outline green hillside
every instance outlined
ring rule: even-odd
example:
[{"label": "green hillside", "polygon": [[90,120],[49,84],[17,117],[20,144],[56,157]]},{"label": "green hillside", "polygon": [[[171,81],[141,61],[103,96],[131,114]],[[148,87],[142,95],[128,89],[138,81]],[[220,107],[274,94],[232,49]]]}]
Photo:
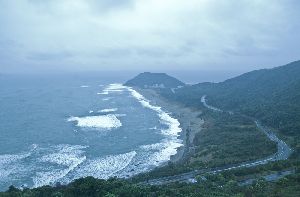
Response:
[{"label": "green hillside", "polygon": [[203,95],[207,95],[208,103],[223,109],[239,112],[256,118],[262,121],[263,123],[279,130],[281,134],[289,138],[289,142],[295,147],[297,147],[300,136],[300,60],[289,64],[271,69],[266,69],[249,72],[239,76],[220,83],[202,83],[187,87],[182,88],[176,91],[176,94],[169,92],[164,92],[163,95],[169,98],[184,103],[189,106],[198,107],[202,105],[200,100]]}]

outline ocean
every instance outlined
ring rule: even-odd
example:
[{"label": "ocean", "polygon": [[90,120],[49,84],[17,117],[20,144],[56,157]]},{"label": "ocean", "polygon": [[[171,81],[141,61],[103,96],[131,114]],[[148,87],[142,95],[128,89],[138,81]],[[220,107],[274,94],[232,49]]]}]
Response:
[{"label": "ocean", "polygon": [[153,104],[137,91],[130,87],[123,86],[124,79],[111,75],[81,74],[67,75],[0,75],[0,191],[7,190],[10,185],[18,187],[37,187],[45,185],[52,185],[58,182],[65,184],[82,177],[92,176],[97,178],[106,179],[113,177],[127,178],[142,172],[146,172],[169,161],[171,156],[175,154],[178,147],[182,146],[182,142],[178,137],[181,131],[179,121],[162,108]]}]

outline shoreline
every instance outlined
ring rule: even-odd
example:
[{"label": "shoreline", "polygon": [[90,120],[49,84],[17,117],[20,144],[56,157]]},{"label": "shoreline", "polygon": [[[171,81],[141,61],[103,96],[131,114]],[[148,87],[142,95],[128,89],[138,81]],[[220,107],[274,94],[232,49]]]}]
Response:
[{"label": "shoreline", "polygon": [[176,119],[180,122],[180,127],[182,130],[179,135],[178,139],[181,139],[183,146],[177,148],[177,153],[171,156],[169,161],[174,163],[178,163],[182,161],[189,153],[193,153],[194,148],[193,145],[193,141],[196,134],[201,131],[204,122],[199,116],[202,112],[198,110],[194,110],[181,105],[181,104],[170,101],[163,97],[158,94],[155,90],[151,89],[145,89],[137,88],[138,93],[139,92],[147,99],[153,104],[161,107],[165,111],[171,114],[171,117]]}]

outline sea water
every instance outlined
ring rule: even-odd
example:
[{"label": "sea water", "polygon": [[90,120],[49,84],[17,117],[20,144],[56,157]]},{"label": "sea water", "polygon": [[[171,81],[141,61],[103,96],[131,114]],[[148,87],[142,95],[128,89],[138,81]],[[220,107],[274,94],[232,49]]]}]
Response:
[{"label": "sea water", "polygon": [[24,76],[2,76],[0,78],[0,191],[6,190],[11,185],[18,187],[37,187],[45,185],[52,185],[58,182],[65,184],[81,177],[93,176],[97,178],[106,179],[113,177],[127,178],[142,172],[146,172],[170,160],[171,155],[176,154],[176,149],[183,144],[177,137],[181,131],[178,120],[161,107],[154,104],[133,88],[124,86],[121,79],[111,76],[92,75]]}]

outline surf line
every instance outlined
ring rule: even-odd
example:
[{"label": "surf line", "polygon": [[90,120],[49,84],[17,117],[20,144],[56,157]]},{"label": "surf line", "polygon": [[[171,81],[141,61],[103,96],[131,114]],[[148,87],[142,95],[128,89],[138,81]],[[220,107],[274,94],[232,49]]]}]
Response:
[{"label": "surf line", "polygon": [[181,139],[177,139],[182,131],[180,124],[178,120],[170,116],[170,114],[166,112],[159,106],[155,106],[151,104],[150,105],[150,101],[137,91],[132,88],[133,87],[123,86],[125,88],[130,92],[132,96],[138,100],[142,105],[144,107],[152,110],[156,112],[157,112],[162,124],[168,125],[168,129],[164,129],[160,131],[164,136],[168,137],[170,142],[172,142],[172,147],[167,147],[173,150],[171,151],[170,151],[168,156],[166,160],[162,161],[163,162],[170,160],[171,156],[176,154],[179,147],[183,146],[183,143]]}]

